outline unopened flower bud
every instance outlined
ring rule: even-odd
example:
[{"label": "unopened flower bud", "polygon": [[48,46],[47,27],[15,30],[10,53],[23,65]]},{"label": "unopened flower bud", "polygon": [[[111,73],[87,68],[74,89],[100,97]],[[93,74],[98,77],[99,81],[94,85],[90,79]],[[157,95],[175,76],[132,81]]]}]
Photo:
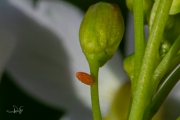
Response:
[{"label": "unopened flower bud", "polygon": [[111,59],[118,47],[122,39],[124,32],[124,23],[122,15],[119,7],[115,4],[111,4],[103,2],[99,2],[99,3],[93,5],[89,8],[84,17],[81,24],[79,34],[80,42],[82,49],[83,53],[85,54],[86,58],[89,62],[93,60],[97,61],[99,65],[99,67],[104,65],[109,59]]},{"label": "unopened flower bud", "polygon": [[171,48],[171,44],[169,40],[163,40],[160,45],[160,47],[159,51],[160,57],[164,57],[166,54],[170,49]]},{"label": "unopened flower bud", "polygon": [[135,58],[135,54],[134,53],[128,56],[124,59],[123,64],[125,70],[127,74],[131,80],[134,78],[134,64]]}]

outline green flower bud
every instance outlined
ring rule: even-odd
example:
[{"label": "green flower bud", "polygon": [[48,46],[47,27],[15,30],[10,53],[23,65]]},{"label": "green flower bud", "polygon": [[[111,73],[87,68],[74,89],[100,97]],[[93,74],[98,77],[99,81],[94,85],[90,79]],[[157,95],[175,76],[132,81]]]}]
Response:
[{"label": "green flower bud", "polygon": [[161,42],[159,51],[160,55],[160,57],[164,57],[171,47],[171,45],[170,41],[166,40],[165,40]]},{"label": "green flower bud", "polygon": [[[135,57],[135,53],[133,53],[131,54],[124,59],[123,64],[124,69],[126,72],[131,81],[134,79],[134,69]],[[160,58],[157,54],[156,59],[156,60],[154,64],[155,64],[155,68],[160,62]]]},{"label": "green flower bud", "polygon": [[173,2],[171,6],[169,14],[172,15],[176,14],[180,12],[180,0],[173,0]]},{"label": "green flower bud", "polygon": [[134,76],[134,66],[135,54],[134,53],[128,56],[124,59],[123,64],[125,70],[130,79],[132,80]]},{"label": "green flower bud", "polygon": [[99,2],[99,3],[93,5],[89,8],[84,17],[81,24],[79,34],[80,42],[82,49],[82,50],[86,57],[89,63],[93,61],[97,61],[99,65],[99,67],[104,65],[109,59],[111,59],[118,47],[122,39],[124,32],[124,21],[119,7],[115,4],[111,4],[103,2]]}]

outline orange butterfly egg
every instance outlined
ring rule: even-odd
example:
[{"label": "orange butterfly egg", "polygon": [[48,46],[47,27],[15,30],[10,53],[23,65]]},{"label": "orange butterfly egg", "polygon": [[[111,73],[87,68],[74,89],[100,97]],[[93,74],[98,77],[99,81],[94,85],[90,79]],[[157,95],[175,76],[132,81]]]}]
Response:
[{"label": "orange butterfly egg", "polygon": [[83,72],[78,72],[77,71],[76,76],[78,79],[79,80],[83,83],[89,85],[93,85],[94,84],[94,80],[92,76],[87,73]]}]

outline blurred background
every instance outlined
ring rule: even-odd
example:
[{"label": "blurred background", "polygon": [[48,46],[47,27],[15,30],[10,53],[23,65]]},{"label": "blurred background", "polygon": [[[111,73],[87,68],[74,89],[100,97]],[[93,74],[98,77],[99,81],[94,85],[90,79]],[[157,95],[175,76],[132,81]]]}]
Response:
[{"label": "blurred background", "polygon": [[[75,72],[82,71],[89,72],[88,65],[84,56],[82,53],[78,40],[78,31],[83,15],[90,5],[91,5],[101,1],[98,0],[85,1],[81,0],[6,0],[0,0],[0,58],[0,74],[1,78],[0,85],[0,120],[9,120],[13,119],[22,120],[37,120],[41,119],[46,120],[92,120],[90,96],[89,87],[79,82],[75,77]],[[104,0],[104,2],[114,3],[118,4],[123,15],[126,28],[124,36],[117,52],[112,59],[104,67],[100,69],[100,96],[102,115],[105,116],[110,108],[112,102],[115,95],[118,90],[128,79],[122,65],[123,59],[128,55],[134,51],[133,43],[133,21],[132,14],[127,11],[125,0]],[[170,96],[166,103],[171,105],[166,106],[167,109],[164,113],[164,120],[171,120],[178,117],[180,108],[179,100],[174,96],[178,96],[180,97],[177,86],[173,92],[174,94]],[[21,107],[23,110],[21,114],[17,113],[8,113],[7,110],[14,111],[13,105],[17,106],[16,110]]]},{"label": "blurred background", "polygon": [[[90,5],[94,4],[101,1],[96,0],[88,1],[76,0],[78,1],[70,0],[65,1],[51,0],[0,0],[0,21],[1,29],[0,27],[1,46],[1,67],[0,98],[0,119],[5,120],[15,119],[30,120],[34,119],[55,120],[63,119],[80,120],[92,120],[90,101],[89,86],[86,86],[79,82],[75,77],[75,72],[80,71],[84,71],[89,72],[88,65],[81,51],[78,40],[78,31],[83,15]],[[108,90],[104,90],[108,84],[113,86],[118,83],[115,88],[121,85],[120,81],[115,80],[113,83],[104,83],[101,90],[110,94],[114,94],[115,89]],[[112,1],[107,1],[109,2],[118,4],[122,9],[125,21],[127,16],[125,2],[116,0]],[[14,110],[13,105],[18,107],[22,106],[23,111],[21,114],[17,113],[8,113],[7,110],[12,111]],[[105,108],[103,109],[107,109],[109,101],[109,96],[104,95],[102,103]],[[102,74],[110,73],[111,67],[116,66],[115,64],[103,70]],[[122,70],[122,59],[118,56],[117,62],[121,61],[118,69]],[[121,52],[122,56],[124,55],[124,47],[125,42],[122,42]],[[127,75],[119,75],[112,79],[116,79],[120,76],[122,80],[125,79]],[[104,78],[108,78],[115,75],[111,75],[102,77]],[[123,74],[125,74],[123,70]]]}]

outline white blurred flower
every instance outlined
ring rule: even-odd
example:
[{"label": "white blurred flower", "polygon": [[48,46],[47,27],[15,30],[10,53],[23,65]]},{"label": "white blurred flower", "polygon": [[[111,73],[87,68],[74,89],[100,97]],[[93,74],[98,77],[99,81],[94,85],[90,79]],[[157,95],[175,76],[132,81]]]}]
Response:
[{"label": "white blurred flower", "polygon": [[[92,120],[91,106],[89,86],[84,85],[77,80],[75,76],[75,72],[82,71],[89,72],[88,64],[82,52],[79,44],[78,33],[81,20],[82,20],[83,14],[80,10],[64,1],[40,1],[34,9],[31,0],[1,0],[0,3],[0,54],[1,61],[0,62],[0,73],[1,75],[5,68],[11,76],[12,76],[19,87],[20,87],[29,94],[47,104],[60,109],[63,108],[67,110],[69,119],[76,120]],[[120,53],[117,52],[111,61],[108,62],[104,67],[100,69],[99,84],[100,100],[101,108],[103,115],[106,114],[115,93],[127,77],[122,67],[122,58],[120,57]]]}]

